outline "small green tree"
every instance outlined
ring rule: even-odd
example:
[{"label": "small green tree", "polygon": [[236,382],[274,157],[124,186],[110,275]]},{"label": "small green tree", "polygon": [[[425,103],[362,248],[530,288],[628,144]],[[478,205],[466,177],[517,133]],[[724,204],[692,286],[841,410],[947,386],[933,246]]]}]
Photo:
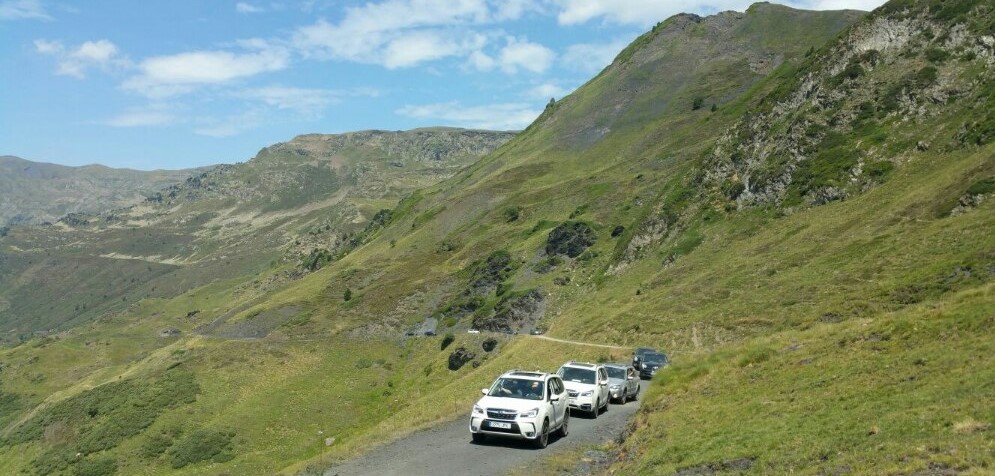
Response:
[{"label": "small green tree", "polygon": [[352,292],[350,288],[346,288],[346,289],[343,294],[343,300],[347,302],[351,300],[352,298]]},{"label": "small green tree", "polygon": [[695,97],[693,100],[692,109],[694,110],[698,110],[702,108],[704,104],[704,98],[702,97]]}]

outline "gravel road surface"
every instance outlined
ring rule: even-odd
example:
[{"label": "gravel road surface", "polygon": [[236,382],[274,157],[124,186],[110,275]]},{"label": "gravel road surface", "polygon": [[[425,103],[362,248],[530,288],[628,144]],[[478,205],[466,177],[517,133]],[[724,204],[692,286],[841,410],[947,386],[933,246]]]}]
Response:
[{"label": "gravel road surface", "polygon": [[638,409],[639,401],[622,405],[610,404],[608,410],[595,419],[578,412],[572,412],[569,435],[561,439],[551,436],[548,447],[543,450],[535,450],[525,441],[490,438],[483,444],[472,444],[468,427],[469,408],[465,418],[416,433],[326,470],[325,476],[369,476],[468,475],[503,475],[513,468],[529,462],[547,453],[561,451],[581,445],[598,444],[612,440],[621,433],[629,417]]}]

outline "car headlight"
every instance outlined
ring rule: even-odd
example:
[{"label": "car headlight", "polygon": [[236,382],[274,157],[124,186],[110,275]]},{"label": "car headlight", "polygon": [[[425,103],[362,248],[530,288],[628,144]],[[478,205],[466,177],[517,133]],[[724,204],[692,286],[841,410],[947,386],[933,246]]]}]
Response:
[{"label": "car headlight", "polygon": [[592,396],[594,392],[593,390],[589,390],[580,394],[580,396],[584,397],[588,397]]},{"label": "car headlight", "polygon": [[519,417],[524,418],[534,418],[538,415],[539,409],[538,407],[532,409],[525,412],[520,413]]},{"label": "car headlight", "polygon": [[478,415],[482,415],[484,414],[484,410],[479,405],[475,405],[474,404],[472,413]]},{"label": "car headlight", "polygon": [[621,389],[621,385],[617,384],[615,384],[610,386],[610,390],[619,390]]}]

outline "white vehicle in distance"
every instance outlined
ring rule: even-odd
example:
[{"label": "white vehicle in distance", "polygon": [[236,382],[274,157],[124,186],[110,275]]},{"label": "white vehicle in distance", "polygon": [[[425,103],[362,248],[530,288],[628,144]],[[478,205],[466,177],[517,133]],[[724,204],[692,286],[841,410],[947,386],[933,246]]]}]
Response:
[{"label": "white vehicle in distance", "polygon": [[550,433],[556,430],[561,438],[568,435],[569,415],[566,389],[559,375],[535,371],[512,370],[500,376],[489,389],[482,389],[483,397],[473,407],[469,427],[473,443],[481,443],[488,436],[506,437],[530,440],[536,448],[543,448],[547,446]]},{"label": "white vehicle in distance", "polygon": [[481,332],[477,329],[473,328],[470,329],[469,328],[467,332],[470,334],[478,334]]},{"label": "white vehicle in distance", "polygon": [[569,397],[569,407],[590,413],[593,418],[597,418],[602,408],[607,411],[610,398],[609,387],[609,378],[604,365],[570,361],[561,366],[557,373],[562,379],[567,389]]}]

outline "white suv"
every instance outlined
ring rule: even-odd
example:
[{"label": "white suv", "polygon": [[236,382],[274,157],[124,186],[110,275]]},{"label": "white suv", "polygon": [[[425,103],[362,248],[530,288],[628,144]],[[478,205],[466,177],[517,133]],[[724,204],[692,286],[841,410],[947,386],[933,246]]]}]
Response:
[{"label": "white suv", "polygon": [[568,434],[569,415],[566,389],[561,378],[557,375],[537,371],[533,372],[513,370],[500,376],[489,389],[481,389],[484,396],[473,407],[469,427],[473,442],[480,443],[489,435],[531,440],[536,447],[545,448],[548,442],[549,434],[556,430],[561,438]]},{"label": "white suv", "polygon": [[562,379],[567,389],[569,397],[569,407],[590,413],[592,417],[597,418],[602,408],[607,411],[610,398],[609,387],[609,378],[604,365],[571,361],[564,364],[557,373]]}]

